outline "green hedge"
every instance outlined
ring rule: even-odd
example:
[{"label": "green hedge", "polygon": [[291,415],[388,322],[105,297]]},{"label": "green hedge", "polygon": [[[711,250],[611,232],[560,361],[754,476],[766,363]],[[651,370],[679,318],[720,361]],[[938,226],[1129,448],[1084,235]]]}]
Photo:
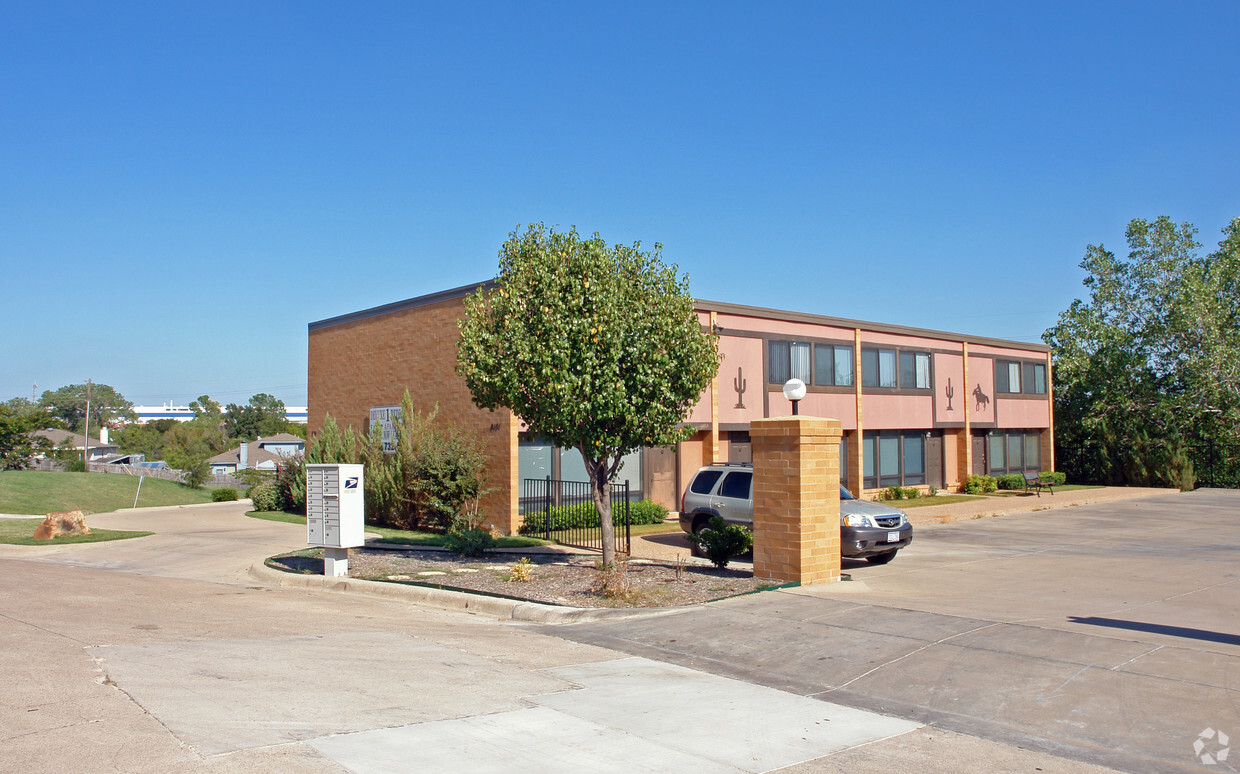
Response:
[{"label": "green hedge", "polygon": [[235,488],[228,487],[222,487],[215,489],[212,493],[212,498],[213,502],[217,502],[234,501],[238,499],[238,494]]},{"label": "green hedge", "polygon": [[248,490],[247,495],[252,501],[254,509],[261,512],[280,511],[280,496],[279,491],[275,483],[261,483],[253,486]]},{"label": "green hedge", "polygon": [[968,476],[964,488],[965,494],[980,494],[997,491],[997,481],[994,477],[976,474]]},{"label": "green hedge", "polygon": [[[550,531],[587,528],[599,525],[599,515],[592,501],[566,506],[554,506],[550,508]],[[663,523],[669,511],[661,505],[647,499],[630,505],[630,525]],[[547,530],[548,510],[527,512],[519,533],[523,535],[533,535],[544,534]],[[613,525],[618,526],[623,525],[623,503],[614,503],[613,508]]]},{"label": "green hedge", "polygon": [[1040,474],[1040,479],[1044,482],[1054,485],[1066,485],[1066,473],[1053,471],[1042,471]]},{"label": "green hedge", "polygon": [[1000,475],[996,480],[998,489],[1003,490],[1023,490],[1026,486],[1024,474],[1012,473]]}]

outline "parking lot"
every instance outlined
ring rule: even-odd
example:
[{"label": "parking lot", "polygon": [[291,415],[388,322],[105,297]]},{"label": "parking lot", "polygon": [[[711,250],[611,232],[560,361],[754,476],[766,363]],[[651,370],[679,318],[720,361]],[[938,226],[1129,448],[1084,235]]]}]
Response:
[{"label": "parking lot", "polygon": [[919,527],[914,544],[887,567],[845,562],[850,582],[743,597],[660,617],[541,628],[546,633],[831,701],[918,720],[935,727],[1131,771],[1228,770],[1226,760],[1211,764],[1201,756],[1221,753],[1218,732],[1240,740],[1240,558],[1240,491],[1203,490]]}]

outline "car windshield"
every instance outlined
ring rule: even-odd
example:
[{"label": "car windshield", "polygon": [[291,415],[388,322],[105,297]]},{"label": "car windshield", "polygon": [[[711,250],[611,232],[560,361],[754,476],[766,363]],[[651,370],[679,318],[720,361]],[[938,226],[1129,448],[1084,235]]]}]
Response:
[{"label": "car windshield", "polygon": [[845,487],[841,486],[840,489],[840,500],[852,500],[857,499]]}]

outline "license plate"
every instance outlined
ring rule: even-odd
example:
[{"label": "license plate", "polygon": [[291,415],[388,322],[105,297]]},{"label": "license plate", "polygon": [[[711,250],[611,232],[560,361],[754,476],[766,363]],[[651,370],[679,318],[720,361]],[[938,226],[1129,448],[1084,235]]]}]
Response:
[{"label": "license plate", "polygon": [[900,542],[900,532],[888,532],[887,535],[887,542]]}]

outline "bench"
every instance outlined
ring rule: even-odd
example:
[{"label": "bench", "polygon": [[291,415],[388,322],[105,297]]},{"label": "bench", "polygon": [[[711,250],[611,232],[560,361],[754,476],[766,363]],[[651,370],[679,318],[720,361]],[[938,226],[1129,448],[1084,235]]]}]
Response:
[{"label": "bench", "polygon": [[1053,496],[1054,493],[1052,483],[1048,481],[1043,481],[1038,473],[1024,472],[1025,486],[1025,493],[1028,494],[1032,489],[1039,498],[1041,489],[1045,487],[1050,491]]}]

